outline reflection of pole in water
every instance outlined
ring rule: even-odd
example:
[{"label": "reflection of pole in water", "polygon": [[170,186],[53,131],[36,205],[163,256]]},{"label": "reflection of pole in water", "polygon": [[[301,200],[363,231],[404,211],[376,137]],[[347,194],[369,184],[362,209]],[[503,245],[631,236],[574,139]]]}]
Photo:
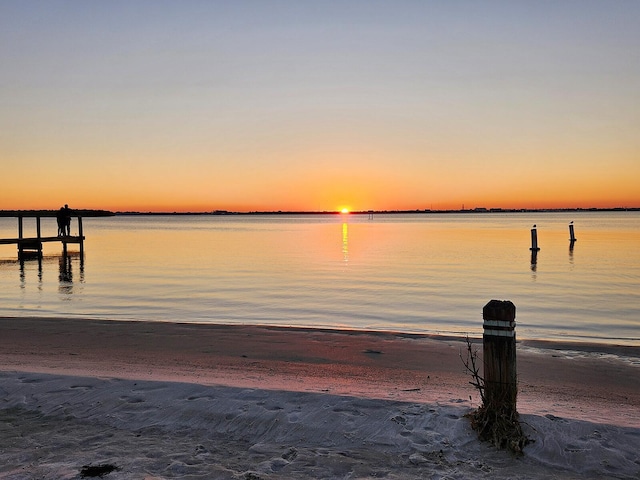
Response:
[{"label": "reflection of pole in water", "polygon": [[73,283],[73,277],[71,261],[71,256],[66,254],[66,251],[61,257],[59,263],[59,281],[62,282]]},{"label": "reflection of pole in water", "polygon": [[79,268],[80,274],[80,280],[79,278],[80,283],[84,283],[85,279],[84,274],[84,252],[80,252],[80,270]]},{"label": "reflection of pole in water", "polygon": [[25,287],[26,280],[25,271],[25,263],[24,258],[20,258],[19,260],[20,270],[20,286],[23,290]]},{"label": "reflection of pole in water", "polygon": [[574,263],[573,248],[573,242],[570,243],[569,252],[569,263],[572,267]]},{"label": "reflection of pole in water", "polygon": [[[20,286],[21,288],[25,288],[26,284],[26,274],[25,265],[29,258],[28,256],[25,260],[25,256],[24,255],[18,259],[19,268]],[[41,255],[37,255],[37,273],[39,288],[41,291],[43,280],[43,259]]]},{"label": "reflection of pole in water", "polygon": [[342,248],[343,260],[344,262],[348,262],[348,225],[347,223],[343,223],[342,228]]},{"label": "reflection of pole in water", "polygon": [[532,250],[531,253],[531,269],[534,273],[536,271],[537,267],[537,258],[538,250]]}]

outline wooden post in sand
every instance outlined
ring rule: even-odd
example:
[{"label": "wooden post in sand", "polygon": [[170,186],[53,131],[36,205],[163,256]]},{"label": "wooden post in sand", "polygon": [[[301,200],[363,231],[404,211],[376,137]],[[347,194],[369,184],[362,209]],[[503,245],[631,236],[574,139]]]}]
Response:
[{"label": "wooden post in sand", "polygon": [[517,387],[516,354],[515,315],[515,305],[509,301],[492,300],[483,307],[484,330],[483,335],[485,398],[487,408],[510,415],[516,413]]}]

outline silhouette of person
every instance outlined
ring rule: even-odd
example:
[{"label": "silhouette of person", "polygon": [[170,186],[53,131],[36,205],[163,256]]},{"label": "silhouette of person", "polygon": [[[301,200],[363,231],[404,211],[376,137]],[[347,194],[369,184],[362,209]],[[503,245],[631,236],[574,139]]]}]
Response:
[{"label": "silhouette of person", "polygon": [[66,236],[70,236],[71,211],[71,210],[66,203],[64,207],[63,207],[64,215],[64,220],[63,231]]},{"label": "silhouette of person", "polygon": [[65,207],[61,207],[57,213],[56,217],[58,229],[58,237],[64,236],[66,232],[65,222],[65,218],[66,214],[64,208]]}]

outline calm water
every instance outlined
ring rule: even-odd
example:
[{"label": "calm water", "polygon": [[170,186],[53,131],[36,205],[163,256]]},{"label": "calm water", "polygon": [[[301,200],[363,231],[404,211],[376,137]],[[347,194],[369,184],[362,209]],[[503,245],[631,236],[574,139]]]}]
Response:
[{"label": "calm water", "polygon": [[[372,220],[365,215],[263,216],[144,216],[83,219],[86,240],[84,262],[75,254],[65,261],[59,244],[46,244],[41,269],[37,261],[17,262],[15,246],[0,245],[0,316],[75,316],[110,319],[312,326],[480,335],[482,331],[482,307],[491,299],[509,299],[516,304],[519,339],[583,340],[637,345],[640,341],[640,214],[636,212],[598,213],[569,213],[376,215]],[[17,219],[0,217],[0,237],[16,237]],[[536,223],[541,250],[534,266],[530,251],[530,227]],[[574,221],[578,242],[569,249],[568,222]],[[55,233],[54,220],[43,222],[43,236]],[[35,233],[35,219],[25,223],[25,235]]]}]

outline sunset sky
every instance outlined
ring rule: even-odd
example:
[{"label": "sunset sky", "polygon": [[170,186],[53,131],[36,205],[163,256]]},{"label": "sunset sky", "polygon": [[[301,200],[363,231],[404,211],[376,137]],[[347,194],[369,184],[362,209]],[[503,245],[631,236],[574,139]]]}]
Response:
[{"label": "sunset sky", "polygon": [[302,1],[0,1],[0,209],[58,208],[64,202],[75,208],[154,211],[264,210],[413,209],[588,207],[640,206],[640,2],[636,1]]}]

